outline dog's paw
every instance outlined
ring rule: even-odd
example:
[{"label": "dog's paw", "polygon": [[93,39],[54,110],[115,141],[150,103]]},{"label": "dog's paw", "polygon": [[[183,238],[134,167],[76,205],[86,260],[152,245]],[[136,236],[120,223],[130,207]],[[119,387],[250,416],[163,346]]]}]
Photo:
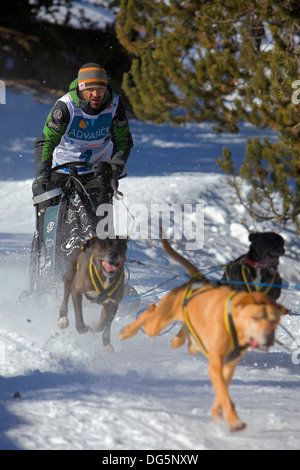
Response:
[{"label": "dog's paw", "polygon": [[90,326],[90,332],[96,334],[94,333],[99,333],[103,331],[104,327],[104,323],[102,322],[99,322],[95,323],[96,324]]},{"label": "dog's paw", "polygon": [[68,328],[69,326],[69,321],[67,317],[63,317],[59,318],[57,325],[59,329],[63,330],[64,329]]},{"label": "dog's paw", "polygon": [[171,345],[172,349],[177,349],[184,345],[185,343],[186,337],[183,328],[179,331],[179,332],[173,339],[171,342]]},{"label": "dog's paw", "polygon": [[190,343],[189,346],[189,353],[193,355],[198,354],[199,354],[199,349],[197,349],[197,348],[194,344]]},{"label": "dog's paw", "polygon": [[110,344],[106,345],[103,345],[102,349],[103,353],[107,354],[108,355],[113,354],[115,351],[112,345]]},{"label": "dog's paw", "polygon": [[89,332],[90,330],[88,326],[83,323],[76,325],[76,329],[79,334],[84,334]]},{"label": "dog's paw", "polygon": [[244,430],[246,428],[246,424],[240,420],[239,419],[232,424],[229,427],[230,432],[234,433],[237,432]]}]

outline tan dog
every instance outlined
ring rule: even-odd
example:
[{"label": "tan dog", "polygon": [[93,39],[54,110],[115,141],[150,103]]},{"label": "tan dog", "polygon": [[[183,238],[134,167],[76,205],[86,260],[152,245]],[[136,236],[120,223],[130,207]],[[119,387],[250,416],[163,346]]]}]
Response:
[{"label": "tan dog", "polygon": [[[118,238],[114,239],[106,239],[102,240],[95,236],[85,243],[82,248],[75,253],[71,260],[66,274],[64,277],[64,296],[60,310],[60,316],[58,322],[58,327],[63,330],[69,326],[69,322],[67,317],[68,309],[68,301],[71,293],[72,297],[76,323],[76,328],[79,334],[90,332],[102,332],[103,348],[104,352],[113,352],[113,348],[110,342],[110,334],[111,324],[118,309],[119,302],[122,300],[124,291],[124,266],[126,259],[127,239]],[[92,327],[86,326],[83,319],[82,306],[82,297],[83,293],[89,301],[103,306],[100,319],[98,323]]]},{"label": "tan dog", "polygon": [[[209,372],[216,395],[212,413],[215,421],[224,414],[231,432],[242,430],[246,425],[239,419],[229,395],[228,388],[230,384],[237,364],[248,347],[266,350],[275,342],[275,331],[282,315],[288,312],[285,308],[261,293],[248,293],[244,292],[236,293],[226,286],[216,287],[203,278],[195,266],[172,249],[167,241],[163,239],[163,244],[166,252],[185,268],[192,278],[188,283],[169,292],[156,306],[152,305],[134,322],[123,329],[118,338],[125,339],[135,335],[142,326],[149,337],[157,335],[169,325],[177,321],[184,323],[182,329],[172,342],[172,347],[177,348],[182,346],[187,338],[191,353],[203,352],[209,357]],[[202,286],[198,285],[201,280]]]}]

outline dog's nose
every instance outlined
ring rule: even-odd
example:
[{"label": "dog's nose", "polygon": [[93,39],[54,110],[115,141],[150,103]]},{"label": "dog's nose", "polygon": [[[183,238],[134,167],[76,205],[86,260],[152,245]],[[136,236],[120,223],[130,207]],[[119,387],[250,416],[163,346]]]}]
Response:
[{"label": "dog's nose", "polygon": [[109,258],[111,263],[114,264],[119,264],[123,258],[119,251],[111,251],[109,254]]},{"label": "dog's nose", "polygon": [[274,344],[275,336],[275,332],[271,329],[266,329],[264,333],[265,344],[266,346],[270,346]]}]

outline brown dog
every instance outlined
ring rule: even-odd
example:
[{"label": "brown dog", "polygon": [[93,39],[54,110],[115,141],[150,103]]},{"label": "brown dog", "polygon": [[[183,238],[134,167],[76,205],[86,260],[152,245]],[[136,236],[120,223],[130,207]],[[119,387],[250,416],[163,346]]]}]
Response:
[{"label": "brown dog", "polygon": [[[113,348],[110,342],[110,336],[111,324],[118,309],[119,302],[122,300],[124,291],[124,265],[126,260],[127,240],[119,238],[102,240],[95,236],[85,243],[81,250],[76,251],[70,262],[66,275],[64,277],[64,296],[60,310],[60,316],[58,322],[58,327],[63,330],[69,326],[69,322],[67,317],[69,296],[72,295],[73,304],[75,315],[77,332],[81,334],[90,332],[102,332],[103,348],[104,352],[113,352]],[[83,319],[82,306],[82,295],[84,294],[88,300],[103,306],[100,319],[98,323],[92,327],[86,326]]]},{"label": "brown dog", "polygon": [[183,345],[188,338],[191,353],[203,352],[209,359],[209,372],[216,395],[212,413],[215,420],[225,415],[230,431],[235,432],[243,429],[246,425],[239,419],[229,395],[228,388],[230,384],[237,364],[248,347],[266,350],[274,343],[276,327],[279,323],[281,315],[288,312],[285,308],[263,294],[241,292],[237,293],[226,286],[216,287],[203,278],[195,266],[172,249],[167,241],[163,240],[165,251],[184,267],[192,278],[188,283],[169,292],[156,306],[152,305],[134,322],[123,329],[118,338],[125,339],[135,335],[142,326],[149,337],[157,335],[171,323],[178,321],[183,323],[182,329],[172,342],[172,347],[177,348]]}]

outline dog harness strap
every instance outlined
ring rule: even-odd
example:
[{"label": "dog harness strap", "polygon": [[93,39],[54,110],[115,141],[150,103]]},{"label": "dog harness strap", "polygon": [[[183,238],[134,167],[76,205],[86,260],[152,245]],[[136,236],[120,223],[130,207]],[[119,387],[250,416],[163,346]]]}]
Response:
[{"label": "dog harness strap", "polygon": [[222,268],[224,269],[227,282],[229,283],[230,280],[229,277],[228,269],[231,269],[231,266],[226,266]]},{"label": "dog harness strap", "polygon": [[[250,287],[249,282],[247,278],[245,270],[245,266],[243,262],[242,267],[242,276],[245,284],[249,293],[251,293],[255,288],[257,291],[257,286],[251,286]],[[253,280],[250,273],[249,268],[247,268],[247,272],[250,277],[250,283]],[[253,287],[253,289],[251,288]]]},{"label": "dog harness strap", "polygon": [[[244,346],[239,346],[238,341],[236,330],[231,312],[231,305],[233,298],[237,293],[236,291],[232,291],[228,296],[225,303],[224,310],[224,316],[225,326],[226,330],[229,335],[231,349],[230,353],[226,359],[225,364],[239,357],[246,352],[249,346],[248,344]],[[206,348],[195,330],[192,325],[189,318],[188,313],[187,305],[193,298],[202,293],[207,292],[207,290],[202,290],[196,293],[194,287],[197,283],[193,282],[188,285],[185,291],[182,304],[184,321],[191,335],[191,337],[194,343],[203,354],[208,358],[209,354]],[[217,287],[217,285],[210,285],[211,289]]]},{"label": "dog harness strap", "polygon": [[[276,274],[274,274],[270,283],[263,292],[262,290],[264,286],[262,284],[261,286],[255,285],[255,281],[252,277],[249,269],[243,262],[242,267],[242,273],[243,279],[247,287],[248,292],[250,293],[256,290],[256,292],[260,292],[260,291],[266,295],[268,294],[272,287],[274,283],[276,278]],[[247,280],[246,270],[249,277],[248,279]],[[248,283],[251,282],[251,285]]]},{"label": "dog harness strap", "polygon": [[239,346],[238,341],[236,330],[233,319],[231,311],[231,306],[233,298],[237,293],[236,291],[232,291],[227,298],[225,303],[224,312],[224,317],[226,330],[229,335],[230,343],[231,347],[231,351],[226,359],[225,363],[229,362],[236,359],[246,352],[249,346],[248,344],[244,346]]},{"label": "dog harness strap", "polygon": [[[182,304],[183,312],[184,319],[192,338],[196,344],[195,344],[204,355],[208,358],[208,353],[204,345],[201,340],[197,334],[190,321],[188,316],[187,305],[188,303],[191,299],[193,293],[193,289],[192,288],[193,284],[189,285],[188,285],[185,291]],[[200,294],[202,291],[198,293]]]},{"label": "dog harness strap", "polygon": [[91,255],[89,263],[89,271],[92,283],[98,295],[94,302],[98,303],[102,303],[109,297],[113,294],[120,284],[123,278],[124,274],[123,270],[120,271],[120,275],[114,279],[109,285],[106,289],[99,273],[95,264],[93,255]]},{"label": "dog harness strap", "polygon": [[226,330],[229,335],[231,349],[233,352],[236,348],[237,344],[237,338],[236,331],[234,325],[233,319],[231,313],[231,305],[233,297],[235,296],[237,292],[236,291],[232,291],[227,298],[225,303],[224,310],[224,317]]}]

